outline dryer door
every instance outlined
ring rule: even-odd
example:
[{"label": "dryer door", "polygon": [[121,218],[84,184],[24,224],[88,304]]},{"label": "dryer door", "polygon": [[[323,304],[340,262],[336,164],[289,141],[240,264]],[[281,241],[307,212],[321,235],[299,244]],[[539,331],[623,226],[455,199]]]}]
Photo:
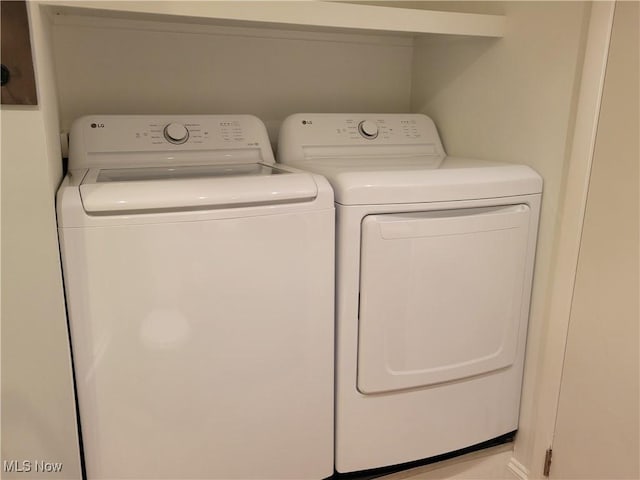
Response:
[{"label": "dryer door", "polygon": [[524,291],[530,210],[527,205],[506,206],[395,214],[369,215],[362,221],[361,270],[358,362],[358,389],[366,394],[425,386],[451,381],[507,367],[515,360],[519,327],[526,328],[527,310]]}]

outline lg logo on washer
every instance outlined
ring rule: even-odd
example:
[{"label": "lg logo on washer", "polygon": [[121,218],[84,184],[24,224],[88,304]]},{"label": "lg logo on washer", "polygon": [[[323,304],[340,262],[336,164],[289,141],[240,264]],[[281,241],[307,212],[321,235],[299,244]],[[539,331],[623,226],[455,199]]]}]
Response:
[{"label": "lg logo on washer", "polygon": [[102,123],[91,123],[91,128],[103,128],[106,126]]}]

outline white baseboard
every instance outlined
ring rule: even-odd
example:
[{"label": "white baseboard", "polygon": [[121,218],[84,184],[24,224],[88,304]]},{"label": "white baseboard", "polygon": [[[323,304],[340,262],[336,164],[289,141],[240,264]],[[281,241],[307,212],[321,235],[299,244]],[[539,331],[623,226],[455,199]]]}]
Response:
[{"label": "white baseboard", "polygon": [[529,480],[529,470],[517,460],[512,456],[507,465],[508,470],[517,480]]}]

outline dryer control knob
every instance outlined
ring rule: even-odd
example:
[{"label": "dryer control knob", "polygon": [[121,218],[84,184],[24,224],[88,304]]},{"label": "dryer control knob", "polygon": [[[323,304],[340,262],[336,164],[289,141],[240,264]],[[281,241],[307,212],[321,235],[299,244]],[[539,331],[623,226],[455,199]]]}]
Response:
[{"label": "dryer control knob", "polygon": [[170,123],[164,127],[164,136],[170,143],[177,144],[182,144],[186,142],[189,137],[189,133],[187,129],[184,125],[177,123]]},{"label": "dryer control knob", "polygon": [[358,126],[358,130],[361,135],[362,136],[367,139],[375,139],[378,135],[378,127],[373,121],[365,120],[360,122]]}]

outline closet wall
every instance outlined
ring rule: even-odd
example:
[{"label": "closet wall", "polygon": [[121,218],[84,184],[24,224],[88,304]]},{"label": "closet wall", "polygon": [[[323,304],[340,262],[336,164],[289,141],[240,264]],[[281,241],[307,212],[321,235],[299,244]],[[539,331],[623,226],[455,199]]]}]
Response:
[{"label": "closet wall", "polygon": [[[54,196],[62,175],[61,149],[57,128],[57,95],[52,70],[53,57],[50,48],[49,22],[42,18],[36,4],[28,2],[29,16],[38,102],[35,106],[2,106],[1,113],[1,251],[2,300],[1,389],[2,400],[1,425],[1,461],[16,462],[12,472],[2,463],[2,479],[51,479],[78,480],[82,479],[70,353],[55,212]],[[36,471],[35,461],[61,463],[63,468],[57,472]],[[23,461],[31,462],[29,472]]]},{"label": "closet wall", "polygon": [[[39,446],[36,453],[45,458],[62,452],[69,462],[68,479],[79,476],[75,433],[69,430],[73,412],[59,265],[51,260],[57,257],[52,193],[62,174],[55,130],[66,131],[77,116],[98,113],[252,113],[265,120],[274,143],[280,122],[289,114],[302,111],[325,112],[423,112],[435,119],[448,153],[529,164],[543,175],[545,183],[520,428],[515,455],[524,466],[538,461],[529,442],[535,430],[536,379],[546,331],[544,313],[558,209],[561,202],[589,9],[584,2],[393,2],[397,6],[507,14],[507,31],[503,39],[430,35],[415,38],[407,35],[287,30],[159,22],[129,18],[83,17],[75,15],[54,15],[41,21],[38,5],[30,5],[39,87],[49,99],[33,112],[23,130],[46,140],[32,146],[29,168],[15,173],[14,201],[24,192],[33,191],[38,214],[49,221],[37,223],[32,245],[15,242],[11,255],[27,260],[27,264],[11,263],[5,268],[5,250],[3,237],[3,275],[10,276],[28,264],[30,278],[40,278],[38,287],[52,296],[40,310],[13,308],[14,320],[7,320],[3,298],[3,335],[7,324],[20,329],[20,343],[10,372],[17,384],[25,370],[20,363],[26,358],[48,368],[42,370],[55,388],[55,398],[43,397],[35,385],[24,383],[18,386],[27,398],[41,398],[42,424],[51,427],[51,437],[61,440]],[[22,137],[7,137],[3,128],[2,159],[23,151]],[[30,335],[36,337],[44,331],[59,348],[52,352],[29,343]],[[3,453],[19,451],[16,436],[3,438]],[[28,172],[43,172],[41,183],[26,191]],[[46,251],[49,263],[29,261],[29,250]],[[32,284],[15,284],[15,298],[27,298]],[[21,119],[22,113],[2,111],[3,122]],[[3,166],[3,236],[5,229],[5,171]],[[34,426],[25,425],[24,435],[41,435]]]},{"label": "closet wall", "polygon": [[551,478],[562,480],[573,479],[640,479],[640,355],[639,351],[640,315],[639,293],[640,289],[640,144],[638,136],[640,129],[640,4],[636,2],[620,2],[616,7],[589,188],[571,313],[554,441]]},{"label": "closet wall", "polygon": [[74,119],[82,115],[100,113],[132,114],[137,113],[250,113],[258,116],[267,124],[272,141],[276,143],[279,124],[289,114],[301,112],[407,112],[410,108],[412,56],[412,37],[332,33],[200,25],[71,16],[55,16],[53,35],[62,130],[67,130]]}]

